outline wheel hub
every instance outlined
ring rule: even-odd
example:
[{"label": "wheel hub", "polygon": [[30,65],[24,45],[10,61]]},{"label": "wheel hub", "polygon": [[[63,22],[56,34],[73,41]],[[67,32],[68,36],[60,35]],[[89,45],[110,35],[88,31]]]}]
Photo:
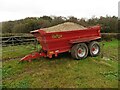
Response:
[{"label": "wheel hub", "polygon": [[92,48],[92,51],[95,51],[95,48]]},{"label": "wheel hub", "polygon": [[84,47],[80,48],[78,50],[78,56],[80,57],[84,57],[85,53],[86,52]]},{"label": "wheel hub", "polygon": [[79,55],[81,52],[82,54],[82,50],[78,50]]},{"label": "wheel hub", "polygon": [[96,45],[95,44],[92,48],[92,52],[93,54],[97,54],[99,51],[99,47]]}]

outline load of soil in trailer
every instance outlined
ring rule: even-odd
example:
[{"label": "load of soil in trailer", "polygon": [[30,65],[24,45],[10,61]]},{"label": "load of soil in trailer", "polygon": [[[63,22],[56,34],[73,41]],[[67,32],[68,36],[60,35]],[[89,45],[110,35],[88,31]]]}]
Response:
[{"label": "load of soil in trailer", "polygon": [[45,28],[41,29],[44,30],[46,32],[56,32],[67,31],[78,30],[82,30],[87,29],[87,28],[81,25],[71,22],[64,22],[66,23],[58,24],[58,25],[47,28]]}]

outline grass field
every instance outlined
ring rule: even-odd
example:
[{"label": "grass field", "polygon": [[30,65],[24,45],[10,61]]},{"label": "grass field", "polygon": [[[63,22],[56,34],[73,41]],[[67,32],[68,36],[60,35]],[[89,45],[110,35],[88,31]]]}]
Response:
[{"label": "grass field", "polygon": [[75,60],[71,57],[70,53],[65,53],[61,54],[56,58],[48,59],[50,58],[42,58],[35,60],[30,63],[26,62],[22,63],[19,63],[19,59],[4,61],[6,58],[10,57],[14,58],[19,56],[19,57],[27,54],[30,52],[31,52],[35,49],[29,49],[33,46],[29,46],[30,48],[25,49],[26,45],[11,47],[15,49],[19,49],[15,52],[10,53],[12,54],[8,54],[8,52],[4,52],[10,49],[9,47],[5,47],[3,48],[3,64],[2,69],[3,87],[6,88],[118,88],[118,42],[117,40],[107,42],[103,41],[104,45],[102,48],[103,58],[101,58],[101,55],[100,55],[96,57],[92,57],[88,56],[86,59],[82,60]]}]

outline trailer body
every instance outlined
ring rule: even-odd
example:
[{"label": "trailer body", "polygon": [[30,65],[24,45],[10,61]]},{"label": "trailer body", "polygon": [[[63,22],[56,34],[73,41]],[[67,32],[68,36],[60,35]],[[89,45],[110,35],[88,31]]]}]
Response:
[{"label": "trailer body", "polygon": [[[43,51],[42,53],[44,53],[44,55],[42,54],[42,56],[52,58],[53,55],[57,56],[60,53],[66,52],[71,50],[72,46],[78,43],[83,43],[81,42],[87,43],[93,41],[99,40],[101,37],[100,30],[100,26],[92,26],[94,27],[89,27],[85,29],[81,30],[64,31],[60,32],[45,32],[45,30],[40,29],[32,31],[31,30],[31,34],[33,34],[37,39],[40,43],[40,44],[42,47],[42,51]],[[26,57],[22,58],[22,59],[26,59],[24,58]],[[38,55],[39,56],[41,57],[41,55]],[[41,52],[39,53],[40,54],[41,54]],[[39,52],[35,52],[37,53]]]}]

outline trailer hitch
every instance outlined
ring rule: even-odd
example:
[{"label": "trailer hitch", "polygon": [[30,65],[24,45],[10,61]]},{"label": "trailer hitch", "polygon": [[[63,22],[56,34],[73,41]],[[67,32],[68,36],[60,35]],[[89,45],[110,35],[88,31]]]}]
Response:
[{"label": "trailer hitch", "polygon": [[43,52],[35,52],[31,54],[29,54],[27,55],[20,60],[20,62],[25,61],[31,62],[33,58],[34,59],[42,57],[46,57],[46,54]]}]

